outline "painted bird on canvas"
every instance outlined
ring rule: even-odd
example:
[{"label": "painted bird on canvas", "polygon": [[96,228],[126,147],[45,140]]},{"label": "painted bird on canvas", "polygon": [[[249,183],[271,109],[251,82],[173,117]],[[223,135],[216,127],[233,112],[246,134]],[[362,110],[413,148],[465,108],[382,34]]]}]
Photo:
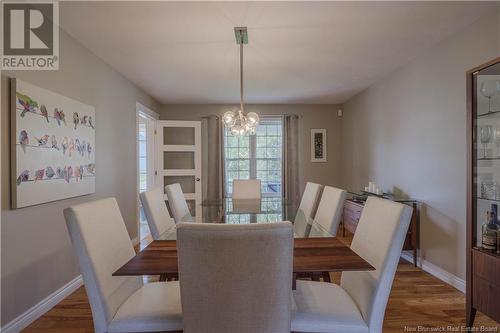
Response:
[{"label": "painted bird on canvas", "polygon": [[19,135],[19,143],[22,145],[27,145],[29,144],[29,140],[27,131],[26,130],[22,130]]},{"label": "painted bird on canvas", "polygon": [[51,139],[51,147],[59,151],[60,149],[58,145],[57,140],[54,134],[53,136],[52,134]]},{"label": "painted bird on canvas", "polygon": [[80,125],[87,126],[88,120],[88,116],[85,115],[85,117],[84,115],[80,122],[82,124]]},{"label": "painted bird on canvas", "polygon": [[77,112],[75,112],[73,113],[73,117],[74,129],[76,130],[78,123],[79,125],[80,120],[79,116]]},{"label": "painted bird on canvas", "polygon": [[44,176],[45,172],[45,169],[38,169],[40,170],[36,170],[35,175],[34,182],[39,181],[37,180],[42,180]]},{"label": "painted bird on canvas", "polygon": [[80,165],[78,169],[79,169],[80,179],[80,181],[83,177],[84,171],[83,165]]},{"label": "painted bird on canvas", "polygon": [[93,129],[94,129],[94,127],[93,120],[91,116],[89,116],[88,122],[90,127]]},{"label": "painted bird on canvas", "polygon": [[26,112],[36,113],[36,108],[38,108],[38,103],[30,98],[29,96],[16,92],[17,102],[21,105],[22,109],[20,116],[23,117],[25,116]]},{"label": "painted bird on canvas", "polygon": [[82,179],[83,175],[83,166],[75,166],[75,177],[76,181],[78,181]]},{"label": "painted bird on canvas", "polygon": [[24,170],[18,177],[16,181],[16,183],[18,186],[22,183],[20,182],[25,182],[29,180],[29,172],[28,170]]},{"label": "painted bird on canvas", "polygon": [[87,148],[88,158],[90,158],[92,152],[92,148],[90,144],[90,142],[87,143]]},{"label": "painted bird on canvas", "polygon": [[49,138],[49,134],[48,136],[47,134],[40,138],[36,138],[35,136],[35,140],[37,140],[38,144],[38,146],[45,146],[47,143]]},{"label": "painted bird on canvas", "polygon": [[94,174],[95,172],[95,164],[91,163],[92,164],[87,164],[86,167],[87,172],[91,174]]},{"label": "painted bird on canvas", "polygon": [[66,170],[64,168],[64,170],[59,167],[56,170],[56,174],[58,178],[63,179],[65,178],[65,174]]},{"label": "painted bird on canvas", "polygon": [[55,108],[54,111],[54,117],[60,126],[62,121],[65,125],[66,124],[65,115],[64,111],[62,109],[60,110],[57,108]]},{"label": "painted bird on canvas", "polygon": [[70,139],[69,146],[69,156],[71,156],[73,151],[74,151],[75,147],[74,140],[72,139]]},{"label": "painted bird on canvas", "polygon": [[44,116],[46,119],[47,123],[49,123],[48,114],[48,112],[45,106],[46,105],[41,105],[40,107],[40,111],[43,117]]},{"label": "painted bird on canvas", "polygon": [[47,166],[46,171],[45,169],[45,174],[47,178],[51,179],[55,174],[55,173],[52,167],[51,166]]},{"label": "painted bird on canvas", "polygon": [[68,149],[68,138],[66,137],[64,137],[63,142],[62,140],[61,146],[63,150],[63,154],[65,154],[67,149]]},{"label": "painted bird on canvas", "polygon": [[69,183],[71,178],[73,175],[73,168],[70,166],[67,167],[66,179],[65,177],[66,182],[68,182]]},{"label": "painted bird on canvas", "polygon": [[77,149],[81,156],[84,156],[86,147],[86,143],[84,139],[81,143],[79,142]]}]

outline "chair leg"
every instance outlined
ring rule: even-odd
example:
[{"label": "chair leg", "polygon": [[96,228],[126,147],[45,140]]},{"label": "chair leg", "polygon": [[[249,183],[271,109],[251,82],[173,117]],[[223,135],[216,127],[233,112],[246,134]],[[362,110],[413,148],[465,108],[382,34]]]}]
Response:
[{"label": "chair leg", "polygon": [[320,281],[321,273],[315,272],[313,272],[311,277],[312,281]]},{"label": "chair leg", "polygon": [[161,282],[163,282],[167,281],[167,274],[161,274],[159,278],[160,283]]},{"label": "chair leg", "polygon": [[329,272],[322,272],[323,281],[326,282],[330,283],[331,281],[330,275]]}]

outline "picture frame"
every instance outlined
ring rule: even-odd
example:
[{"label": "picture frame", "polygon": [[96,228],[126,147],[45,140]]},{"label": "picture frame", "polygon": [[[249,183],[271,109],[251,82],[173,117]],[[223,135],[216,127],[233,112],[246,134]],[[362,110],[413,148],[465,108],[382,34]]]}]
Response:
[{"label": "picture frame", "polygon": [[327,133],[326,129],[311,129],[311,162],[327,162]]},{"label": "picture frame", "polygon": [[10,78],[11,124],[11,208],[16,209],[94,193],[95,189],[95,108],[91,106],[21,80]]}]

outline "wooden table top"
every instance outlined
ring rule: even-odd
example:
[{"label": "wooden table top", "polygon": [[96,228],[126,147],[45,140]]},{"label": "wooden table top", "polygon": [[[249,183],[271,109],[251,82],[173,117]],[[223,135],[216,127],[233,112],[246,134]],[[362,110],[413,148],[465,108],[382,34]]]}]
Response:
[{"label": "wooden table top", "polygon": [[[320,237],[318,238],[298,238],[294,239],[294,250],[293,269],[294,273],[315,272],[361,271],[369,271],[375,269],[371,265],[336,238],[334,237]],[[176,240],[155,240],[133,258],[112,274],[115,276],[162,275],[163,274],[178,273]]]}]

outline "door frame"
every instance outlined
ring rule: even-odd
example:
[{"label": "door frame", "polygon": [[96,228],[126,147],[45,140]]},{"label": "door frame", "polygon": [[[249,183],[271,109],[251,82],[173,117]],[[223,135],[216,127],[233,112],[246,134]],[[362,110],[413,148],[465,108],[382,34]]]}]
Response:
[{"label": "door frame", "polygon": [[148,161],[152,158],[151,166],[152,164],[152,169],[148,168],[152,173],[151,175],[152,183],[148,181],[148,185],[151,184],[155,185],[155,174],[154,174],[156,167],[156,155],[155,151],[156,143],[156,123],[159,119],[159,114],[149,108],[138,102],[136,102],[136,126],[135,130],[136,143],[135,147],[136,147],[135,153],[136,161],[136,221],[137,237],[134,239],[134,243],[140,243],[141,239],[140,230],[140,203],[139,192],[140,188],[139,165],[139,160],[138,156],[139,150],[139,140],[138,133],[140,120],[141,116],[146,118],[153,122],[151,140],[152,141],[147,143],[148,147],[148,152],[151,152],[150,157],[148,153]]}]

